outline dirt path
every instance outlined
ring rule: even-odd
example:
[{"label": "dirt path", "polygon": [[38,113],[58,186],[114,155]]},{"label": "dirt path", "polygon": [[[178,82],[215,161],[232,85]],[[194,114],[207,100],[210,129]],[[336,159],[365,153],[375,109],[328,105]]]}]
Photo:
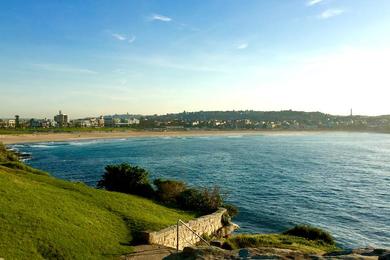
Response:
[{"label": "dirt path", "polygon": [[134,246],[134,252],[125,256],[121,257],[121,259],[126,260],[160,260],[169,255],[177,251],[174,249],[156,245],[140,245],[138,246]]}]

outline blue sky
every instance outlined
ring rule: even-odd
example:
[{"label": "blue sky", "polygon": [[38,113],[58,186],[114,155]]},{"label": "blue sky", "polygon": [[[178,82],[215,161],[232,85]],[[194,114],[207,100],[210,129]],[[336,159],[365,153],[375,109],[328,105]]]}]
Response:
[{"label": "blue sky", "polygon": [[0,1],[0,117],[10,117],[18,113],[23,117],[51,117],[60,109],[74,118],[92,115],[123,113],[160,114],[180,111],[249,109],[258,110],[277,110],[288,109],[325,112],[346,115],[351,107],[359,114],[390,114],[390,106],[388,102],[390,82],[388,70],[390,66],[390,0],[322,0],[224,1],[220,0],[210,1],[101,1],[97,0],[69,1],[48,0],[26,1]]}]

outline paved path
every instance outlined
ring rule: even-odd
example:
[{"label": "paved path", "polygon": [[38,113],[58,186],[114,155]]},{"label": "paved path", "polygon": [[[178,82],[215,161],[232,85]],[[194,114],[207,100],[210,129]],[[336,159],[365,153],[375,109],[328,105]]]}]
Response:
[{"label": "paved path", "polygon": [[134,246],[134,252],[130,254],[124,256],[120,259],[131,260],[160,260],[169,255],[177,251],[174,249],[156,245],[140,245],[138,246]]}]

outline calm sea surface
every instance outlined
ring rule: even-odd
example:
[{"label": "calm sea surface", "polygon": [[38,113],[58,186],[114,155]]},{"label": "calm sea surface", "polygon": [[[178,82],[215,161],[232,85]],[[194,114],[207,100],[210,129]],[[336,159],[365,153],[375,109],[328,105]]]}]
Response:
[{"label": "calm sea surface", "polygon": [[378,134],[344,133],[319,133],[315,134],[239,136],[241,135],[203,137],[139,138],[15,145],[19,150],[32,153],[33,158],[27,162],[32,166],[49,172],[56,177],[74,181],[82,181],[93,187],[103,174],[105,164],[128,162],[149,169],[152,178],[159,177],[181,179],[192,185],[210,186],[215,184],[229,192],[228,201],[238,206],[240,213],[235,222],[241,226],[240,232],[280,232],[298,223],[306,223],[325,228],[333,234],[342,247],[359,247],[363,246],[390,247],[390,135]]}]

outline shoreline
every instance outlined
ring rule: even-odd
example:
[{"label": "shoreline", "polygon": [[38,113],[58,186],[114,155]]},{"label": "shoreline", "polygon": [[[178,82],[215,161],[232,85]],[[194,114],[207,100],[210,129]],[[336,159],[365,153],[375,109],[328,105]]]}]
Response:
[{"label": "shoreline", "polygon": [[268,135],[266,136],[275,135],[302,135],[328,133],[380,133],[378,132],[352,131],[338,130],[276,130],[272,131],[266,130],[200,130],[178,131],[133,131],[130,130],[126,131],[100,131],[82,132],[60,133],[43,133],[21,134],[0,134],[0,142],[7,145],[14,144],[29,143],[50,142],[73,141],[82,141],[87,140],[133,138],[158,137],[168,137],[211,136],[221,136],[242,135],[246,136],[261,135]]}]

